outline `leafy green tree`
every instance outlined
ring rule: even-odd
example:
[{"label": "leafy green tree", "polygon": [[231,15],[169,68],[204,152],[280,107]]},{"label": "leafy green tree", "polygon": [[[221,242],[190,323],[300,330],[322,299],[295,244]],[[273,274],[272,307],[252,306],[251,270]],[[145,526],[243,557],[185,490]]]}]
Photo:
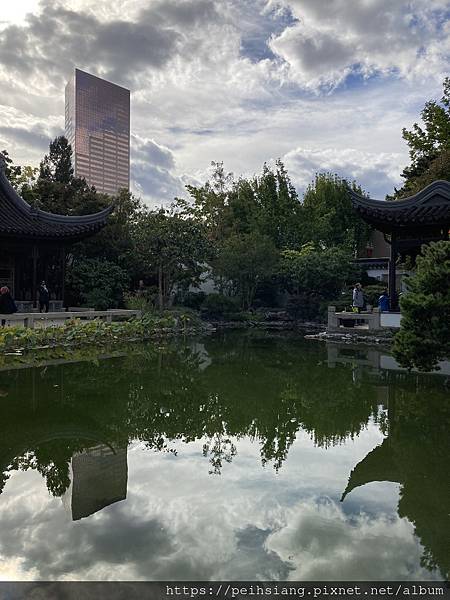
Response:
[{"label": "leafy green tree", "polygon": [[[348,191],[348,182],[338,176],[327,173],[317,174],[314,182],[306,190],[303,203],[304,209],[303,216],[308,240],[313,242],[317,248],[327,249],[335,247],[343,247],[355,257],[359,249],[364,248],[369,238],[371,229],[354,211]],[[363,196],[363,190],[353,182],[352,189]]]},{"label": "leafy green tree", "polygon": [[297,317],[314,318],[320,315],[326,303],[339,297],[346,283],[354,279],[356,275],[356,269],[350,253],[343,248],[331,248],[323,250],[317,250],[312,243],[307,243],[300,251],[288,250],[282,253],[280,273],[285,289],[291,294]]},{"label": "leafy green tree", "polygon": [[296,191],[282,161],[277,159],[274,170],[264,164],[262,176],[255,179],[254,185],[259,213],[257,220],[259,232],[263,235],[267,235],[278,249],[298,247],[303,240],[302,229],[302,220],[303,210]]},{"label": "leafy green tree", "polygon": [[3,150],[1,153],[4,157],[6,164],[5,175],[15,190],[27,200],[32,196],[32,189],[36,182],[39,171],[39,169],[28,165],[23,166],[15,165],[7,150]]},{"label": "leafy green tree", "polygon": [[269,237],[277,248],[296,247],[302,240],[301,218],[302,208],[295,189],[282,162],[278,159],[274,169],[265,164],[261,176],[248,179],[244,178],[235,181],[231,173],[226,173],[222,163],[212,163],[214,170],[210,181],[201,187],[185,186],[192,199],[176,199],[175,204],[176,209],[202,223],[205,227],[209,239],[215,242],[221,242],[234,234],[248,234],[252,232]]},{"label": "leafy green tree", "polygon": [[59,136],[50,142],[49,153],[45,155],[40,164],[40,178],[41,178],[64,184],[70,184],[73,178],[72,155],[72,149],[67,139],[63,136]]},{"label": "leafy green tree", "polygon": [[408,144],[411,164],[404,169],[402,175],[405,181],[403,187],[395,192],[395,197],[401,198],[415,193],[436,179],[450,180],[450,79],[448,76],[443,83],[443,95],[440,102],[433,100],[428,101],[420,114],[424,125],[414,124],[412,130],[403,129],[403,137]]},{"label": "leafy green tree", "polygon": [[99,258],[83,258],[76,259],[68,269],[66,278],[68,295],[70,295],[74,303],[95,308],[99,310],[103,310],[119,307],[123,301],[123,295],[128,287],[129,279],[127,272],[115,264],[107,260]]},{"label": "leafy green tree", "polygon": [[214,274],[231,282],[233,291],[240,299],[243,308],[251,307],[257,290],[258,284],[275,274],[278,254],[273,243],[269,237],[254,232],[247,234],[236,234],[226,239],[219,248],[217,258],[213,261]]},{"label": "leafy green tree", "polygon": [[78,244],[75,249],[76,254],[88,258],[102,257],[117,264],[129,272],[133,280],[139,280],[140,276],[136,269],[131,251],[133,247],[132,232],[134,226],[143,210],[142,202],[127,190],[121,189],[116,196],[108,198],[108,203],[114,203],[114,211],[109,217],[106,226],[94,236],[86,239]]},{"label": "leafy green tree", "polygon": [[393,349],[394,356],[401,365],[409,369],[415,367],[421,370],[429,371],[437,368],[438,361],[450,357],[450,241],[441,241],[422,247],[422,255],[417,258],[417,269],[415,275],[409,279],[407,293],[400,298],[400,305],[402,313],[401,328],[395,338]]},{"label": "leafy green tree", "polygon": [[211,179],[202,186],[198,187],[187,184],[186,188],[191,197],[190,201],[176,197],[174,207],[184,215],[195,220],[203,225],[210,240],[215,241],[222,240],[226,235],[228,207],[228,197],[233,181],[233,175],[224,171],[223,162],[212,162],[211,164],[214,168]]},{"label": "leafy green tree", "polygon": [[89,187],[84,179],[74,177],[72,163],[72,149],[65,136],[59,136],[50,143],[49,152],[40,163],[39,176],[25,198],[34,206],[57,214],[76,215],[96,212],[106,207],[111,201],[109,197],[96,191],[94,187]]},{"label": "leafy green tree", "polygon": [[186,289],[191,285],[199,283],[201,275],[205,269],[204,265],[210,253],[210,245],[205,236],[203,227],[194,219],[171,213],[163,209],[156,211],[143,211],[137,218],[132,235],[133,247],[130,259],[136,262],[136,267],[143,275],[156,278],[158,287],[158,304],[161,310],[170,304],[176,287],[182,287]]}]

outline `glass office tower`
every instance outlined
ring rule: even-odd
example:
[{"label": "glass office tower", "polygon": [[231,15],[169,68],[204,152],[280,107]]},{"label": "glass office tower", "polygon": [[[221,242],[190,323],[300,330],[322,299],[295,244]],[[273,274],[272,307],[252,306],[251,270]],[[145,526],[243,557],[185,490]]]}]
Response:
[{"label": "glass office tower", "polygon": [[75,73],[66,86],[65,95],[65,133],[73,151],[74,173],[76,177],[84,177],[89,185],[94,186],[100,192],[114,194],[121,188],[129,189],[130,167],[130,91],[122,87],[75,68]]}]

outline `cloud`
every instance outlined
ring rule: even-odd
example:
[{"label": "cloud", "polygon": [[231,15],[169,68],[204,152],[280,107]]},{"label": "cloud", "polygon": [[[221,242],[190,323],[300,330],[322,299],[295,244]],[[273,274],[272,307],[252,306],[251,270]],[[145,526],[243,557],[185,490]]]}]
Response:
[{"label": "cloud", "polygon": [[175,164],[174,155],[170,149],[155,142],[154,140],[133,136],[132,143],[131,165],[132,181],[132,189],[152,206],[170,204],[174,197],[184,193],[184,184],[182,178],[174,174]]},{"label": "cloud", "polygon": [[443,25],[447,19],[450,4],[441,0],[431,0],[425,3],[419,0],[392,2],[388,0],[379,0],[375,2],[348,2],[344,0],[287,0],[282,3],[290,7],[298,21],[277,36],[273,36],[270,44],[271,50],[289,65],[291,77],[305,87],[316,89],[326,86],[331,88],[340,84],[352,73],[366,78],[376,74],[387,76],[393,74],[404,78],[430,76],[430,63],[436,76],[440,79],[447,72],[449,53],[449,30]]},{"label": "cloud", "polygon": [[300,147],[288,152],[283,159],[294,182],[299,190],[304,190],[307,186],[316,172],[331,172],[349,180],[355,180],[363,185],[364,189],[374,198],[383,198],[387,190],[392,190],[395,186],[399,187],[401,180],[398,174],[403,162],[403,155],[394,153],[378,153],[364,152],[350,148],[339,149],[335,148],[320,150]]},{"label": "cloud", "polygon": [[[72,580],[280,580],[360,580],[427,579],[437,575],[420,567],[421,547],[408,520],[399,518],[392,506],[398,495],[387,490],[377,502],[373,515],[364,514],[357,503],[352,512],[345,514],[341,505],[324,496],[325,490],[340,484],[333,463],[341,471],[346,458],[344,447],[333,452],[333,456],[318,449],[311,451],[311,442],[304,440],[290,469],[281,479],[259,468],[258,447],[239,439],[239,459],[219,479],[210,477],[201,451],[202,443],[178,444],[179,454],[176,459],[167,455],[144,452],[141,444],[129,452],[130,475],[127,500],[110,506],[91,516],[74,523],[69,521],[60,499],[50,498],[38,472],[13,473],[5,489],[0,509],[2,576],[8,573],[9,579]],[[353,462],[355,449],[350,446],[347,450]],[[315,457],[311,465],[305,458]]]},{"label": "cloud", "polygon": [[175,162],[173,154],[170,149],[161,145],[157,144],[154,140],[142,138],[140,136],[134,135],[132,141],[132,159],[136,162],[141,162],[145,164],[151,164],[166,169],[173,169],[175,165]]},{"label": "cloud", "polygon": [[39,128],[36,130],[30,130],[23,127],[10,127],[0,126],[0,140],[5,139],[4,145],[8,145],[13,140],[28,147],[32,147],[44,152],[48,150],[49,143],[51,139],[48,135]]},{"label": "cloud", "polygon": [[[184,182],[201,177],[212,160],[224,160],[226,169],[247,176],[258,172],[265,161],[286,156],[295,171],[291,174],[301,189],[313,178],[315,170],[338,169],[364,177],[360,183],[380,198],[391,192],[409,158],[400,131],[417,120],[425,100],[438,96],[450,49],[450,26],[443,17],[450,3],[443,0],[351,3],[343,0],[128,0],[115,4],[107,0],[41,0],[40,9],[29,15],[24,23],[6,26],[0,33],[0,114],[5,142],[17,163],[37,164],[42,157],[39,134],[54,136],[64,130],[64,87],[75,66],[131,88],[132,126],[132,189],[143,194],[149,203],[167,202],[167,196],[182,194]],[[391,154],[392,166],[385,164]]]},{"label": "cloud", "polygon": [[31,76],[25,84],[29,89],[41,85],[43,81],[50,86],[61,86],[68,78],[74,65],[123,84],[138,88],[143,73],[163,68],[174,57],[184,55],[197,40],[196,29],[206,26],[219,17],[213,0],[185,0],[181,2],[167,0],[151,3],[149,7],[140,10],[134,21],[117,17],[111,20],[101,20],[93,12],[72,10],[63,2],[44,2],[42,10],[38,14],[29,13],[25,26],[10,25],[0,32],[0,63],[8,72],[20,77]]},{"label": "cloud", "polygon": [[[293,567],[288,578],[292,580],[327,581],[369,581],[374,579],[388,581],[418,579],[428,579],[431,575],[423,568],[417,569],[421,555],[421,548],[413,534],[413,526],[407,520],[396,517],[379,516],[372,519],[363,514],[347,516],[343,513],[341,508],[331,501],[312,501],[293,507],[289,512],[284,526],[269,536],[266,543],[267,547]],[[376,563],[376,577],[372,568]]]}]

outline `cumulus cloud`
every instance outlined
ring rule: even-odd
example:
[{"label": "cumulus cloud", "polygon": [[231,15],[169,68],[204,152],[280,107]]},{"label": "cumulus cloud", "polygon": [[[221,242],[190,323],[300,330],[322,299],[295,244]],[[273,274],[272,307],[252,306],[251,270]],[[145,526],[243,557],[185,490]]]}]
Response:
[{"label": "cumulus cloud", "polygon": [[288,577],[292,580],[324,581],[355,580],[369,581],[374,579],[374,565],[376,565],[376,579],[390,581],[394,580],[427,579],[431,576],[424,568],[417,569],[422,550],[413,535],[413,526],[405,519],[383,516],[373,519],[363,514],[350,517],[342,512],[341,508],[331,501],[302,503],[288,512],[284,526],[269,536],[266,543],[268,548],[293,567]]},{"label": "cumulus cloud", "polygon": [[184,184],[182,178],[174,174],[175,164],[174,156],[170,149],[155,142],[154,140],[133,136],[132,143],[131,165],[132,179],[132,189],[152,206],[170,204],[174,197],[184,193]]},{"label": "cumulus cloud", "polygon": [[[350,3],[344,0],[128,0],[114,4],[108,0],[41,0],[39,7],[22,22],[9,24],[0,29],[0,115],[2,130],[0,139],[18,162],[37,164],[42,156],[44,136],[53,137],[64,130],[64,87],[75,66],[130,88],[132,113],[132,188],[157,204],[183,192],[183,183],[204,174],[211,160],[224,160],[227,169],[246,176],[259,172],[264,161],[285,156],[297,173],[292,173],[300,188],[312,179],[315,170],[344,168],[344,173],[362,177],[361,184],[379,197],[392,192],[402,168],[407,164],[407,154],[400,131],[416,120],[425,100],[440,94],[440,83],[450,51],[450,26],[444,18],[450,3],[446,0]],[[392,166],[385,164],[392,153]],[[298,148],[307,150],[300,158]],[[370,153],[358,158],[356,152]],[[321,157],[326,164],[316,164]]]},{"label": "cumulus cloud", "polygon": [[447,19],[450,4],[441,0],[431,0],[425,3],[420,0],[392,2],[388,0],[380,0],[376,2],[348,2],[344,0],[286,0],[285,4],[289,6],[298,20],[279,35],[273,37],[270,44],[273,51],[289,65],[291,76],[305,86],[314,89],[322,86],[337,87],[351,72],[366,77],[378,73],[383,75],[396,74],[403,77],[419,76],[424,77],[430,75],[430,64],[437,77],[442,77],[447,71],[449,55],[449,27],[443,26]]},{"label": "cumulus cloud", "polygon": [[[38,472],[14,473],[5,490],[0,508],[2,575],[8,573],[10,579],[129,580],[254,580],[353,580],[429,579],[436,575],[420,567],[421,547],[408,520],[399,518],[396,512],[383,512],[378,502],[373,516],[358,512],[344,513],[340,505],[319,493],[326,487],[314,477],[318,467],[305,465],[312,479],[299,477],[306,462],[298,460],[289,479],[276,480],[255,471],[248,462],[249,452],[243,452],[240,465],[235,465],[231,476],[212,480],[202,462],[200,443],[195,455],[186,447],[177,459],[142,452],[142,445],[129,455],[130,473],[127,500],[110,506],[86,519],[72,523],[63,509],[60,499],[50,498]],[[315,491],[299,498],[311,484]],[[327,459],[323,457],[320,464],[326,465]],[[167,478],[167,468],[173,476]]]},{"label": "cumulus cloud", "polygon": [[36,148],[43,151],[47,150],[50,139],[48,135],[39,128],[36,130],[30,130],[23,127],[10,127],[0,126],[0,139],[4,139],[5,141],[4,145],[8,145],[11,143],[18,142],[28,147]]},{"label": "cumulus cloud", "polygon": [[312,175],[319,172],[328,172],[335,173],[351,181],[363,182],[366,191],[374,198],[383,198],[386,189],[392,189],[400,184],[399,172],[403,163],[403,155],[395,153],[379,153],[363,152],[351,148],[318,150],[300,147],[288,152],[284,157],[284,161],[294,182],[300,190],[304,190],[311,181]]},{"label": "cumulus cloud", "polygon": [[[26,26],[11,25],[0,32],[0,62],[5,71],[18,77],[28,77],[26,86],[37,86],[44,81],[51,86],[62,86],[75,65],[123,84],[138,86],[143,73],[163,68],[176,55],[183,55],[196,39],[194,28],[215,20],[217,16],[213,0],[185,0],[179,4],[170,0],[153,2],[146,8],[142,8],[134,21],[121,18],[103,20],[90,11],[72,10],[69,3],[57,2],[44,2],[41,12],[28,14]],[[189,35],[185,28],[189,28]]]}]

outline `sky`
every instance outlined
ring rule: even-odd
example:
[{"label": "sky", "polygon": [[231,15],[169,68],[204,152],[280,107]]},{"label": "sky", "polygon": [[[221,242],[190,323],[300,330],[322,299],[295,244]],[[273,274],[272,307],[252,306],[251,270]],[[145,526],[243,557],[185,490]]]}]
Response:
[{"label": "sky", "polygon": [[300,195],[318,172],[329,171],[357,181],[373,198],[382,198],[401,185],[400,171],[408,164],[408,149],[401,132],[418,120],[425,101],[442,96],[442,81],[448,73],[450,50],[450,0],[250,0],[95,0],[17,0],[2,4],[0,22],[0,149],[6,149],[17,164],[38,165],[51,139],[64,133],[64,87],[76,67],[131,89],[131,188],[152,206],[170,203],[174,196],[186,196],[185,183],[202,184],[211,173],[211,161],[223,161],[226,170],[247,177],[261,172],[263,164],[282,158]]}]

